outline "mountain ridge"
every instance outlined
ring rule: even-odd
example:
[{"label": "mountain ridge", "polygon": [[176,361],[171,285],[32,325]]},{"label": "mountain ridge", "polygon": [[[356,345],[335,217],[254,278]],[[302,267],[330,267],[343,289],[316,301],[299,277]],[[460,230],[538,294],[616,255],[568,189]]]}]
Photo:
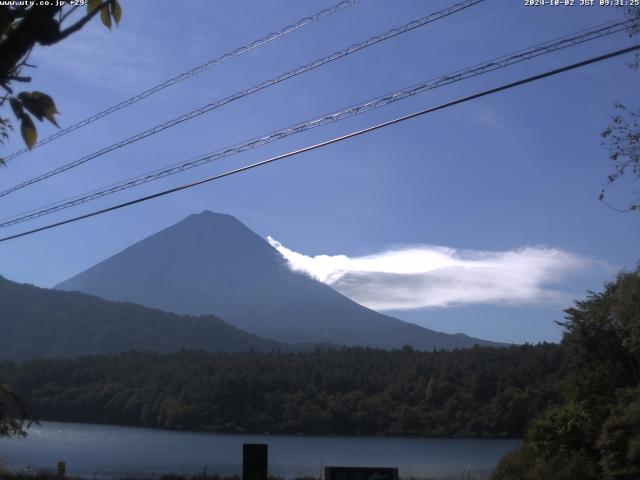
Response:
[{"label": "mountain ridge", "polygon": [[406,345],[421,349],[470,347],[476,345],[498,346],[503,345],[462,335],[437,332],[381,314],[356,303],[327,286],[304,274],[291,271],[282,255],[267,242],[231,215],[206,211],[195,214],[136,243],[56,286],[60,290],[75,290],[116,301],[128,301],[183,315],[213,314],[243,330],[284,343],[329,343],[337,345],[357,345],[378,348],[399,348]]},{"label": "mountain ridge", "polygon": [[214,352],[271,351],[280,349],[287,350],[288,346],[245,332],[212,315],[196,317],[178,315],[127,302],[115,302],[78,292],[67,292],[40,288],[32,285],[16,283],[0,276],[0,332],[0,358],[21,361],[36,358],[69,358],[92,354],[108,354],[132,351],[168,353],[187,349]]}]

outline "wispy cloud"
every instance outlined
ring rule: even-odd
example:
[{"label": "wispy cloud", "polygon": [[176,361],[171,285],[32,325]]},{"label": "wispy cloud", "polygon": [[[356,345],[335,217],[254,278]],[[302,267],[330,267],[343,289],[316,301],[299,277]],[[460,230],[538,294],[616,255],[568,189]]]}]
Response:
[{"label": "wispy cloud", "polygon": [[422,245],[389,250],[371,255],[357,257],[320,255],[312,257],[291,250],[269,236],[269,243],[281,253],[292,270],[304,273],[328,285],[357,302],[375,310],[397,310],[455,306],[469,304],[493,304],[500,305],[529,304],[569,304],[572,296],[553,287],[566,276],[593,265],[594,261],[560,249],[545,247],[528,247],[500,252],[460,250],[440,246]]}]

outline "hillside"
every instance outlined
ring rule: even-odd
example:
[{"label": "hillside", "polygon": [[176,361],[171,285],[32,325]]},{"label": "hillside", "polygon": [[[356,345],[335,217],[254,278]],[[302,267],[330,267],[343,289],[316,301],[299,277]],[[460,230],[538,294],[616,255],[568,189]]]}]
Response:
[{"label": "hillside", "polygon": [[182,349],[202,350],[212,352],[269,351],[284,347],[280,344],[242,331],[214,316],[191,317],[168,313],[135,304],[113,302],[77,292],[72,293],[38,288],[30,285],[18,284],[0,277],[0,358],[18,360],[25,360],[37,357],[74,357],[82,355],[104,353],[116,353],[133,350],[142,351],[172,352]]},{"label": "hillside", "polygon": [[305,275],[291,271],[280,254],[271,245],[232,216],[207,211],[190,217],[139,242],[57,286],[63,290],[83,292],[118,301],[128,301],[181,314],[197,315],[214,314],[242,329],[261,336],[288,343],[325,343],[390,348],[397,348],[407,345],[420,349],[447,348],[464,348],[476,345],[498,345],[466,336],[440,333],[375,312],[354,302],[327,286]]}]

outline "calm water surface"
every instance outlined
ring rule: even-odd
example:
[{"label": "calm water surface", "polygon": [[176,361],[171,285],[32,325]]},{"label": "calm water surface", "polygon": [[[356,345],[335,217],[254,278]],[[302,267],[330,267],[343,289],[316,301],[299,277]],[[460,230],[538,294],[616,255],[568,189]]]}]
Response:
[{"label": "calm water surface", "polygon": [[319,477],[323,465],[399,467],[400,477],[459,479],[465,466],[470,466],[476,479],[484,479],[504,453],[519,446],[521,441],[513,440],[438,439],[421,439],[366,437],[324,437],[304,436],[217,434],[167,431],[139,428],[67,423],[43,422],[41,426],[32,427],[26,439],[0,439],[0,462],[17,471],[27,467],[31,470],[54,469],[58,459],[67,461],[67,474],[95,478],[116,478],[124,475],[151,478],[162,473],[199,473],[206,464],[208,473],[241,474],[242,443],[267,443],[269,447],[269,474],[289,478],[306,475]]}]

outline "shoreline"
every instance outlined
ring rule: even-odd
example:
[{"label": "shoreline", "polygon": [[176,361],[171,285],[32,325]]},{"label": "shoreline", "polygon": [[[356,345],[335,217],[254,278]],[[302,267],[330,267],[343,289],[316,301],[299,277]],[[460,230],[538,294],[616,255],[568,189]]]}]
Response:
[{"label": "shoreline", "polygon": [[[523,437],[500,436],[418,436],[395,434],[376,434],[372,435],[350,434],[334,434],[312,433],[296,432],[298,433],[274,432],[276,433],[267,432],[207,430],[171,429],[172,428],[154,427],[129,424],[103,423],[92,421],[72,421],[52,419],[39,419],[38,424],[48,423],[46,424],[56,423],[72,425],[126,428],[145,430],[155,432],[164,432],[203,435],[224,435],[278,437],[328,438],[345,439],[398,439],[421,440],[476,440],[489,441],[493,440],[500,441],[509,440],[518,441],[522,441]],[[37,428],[39,425],[35,423],[30,427],[24,430],[28,432],[30,428]]]}]

